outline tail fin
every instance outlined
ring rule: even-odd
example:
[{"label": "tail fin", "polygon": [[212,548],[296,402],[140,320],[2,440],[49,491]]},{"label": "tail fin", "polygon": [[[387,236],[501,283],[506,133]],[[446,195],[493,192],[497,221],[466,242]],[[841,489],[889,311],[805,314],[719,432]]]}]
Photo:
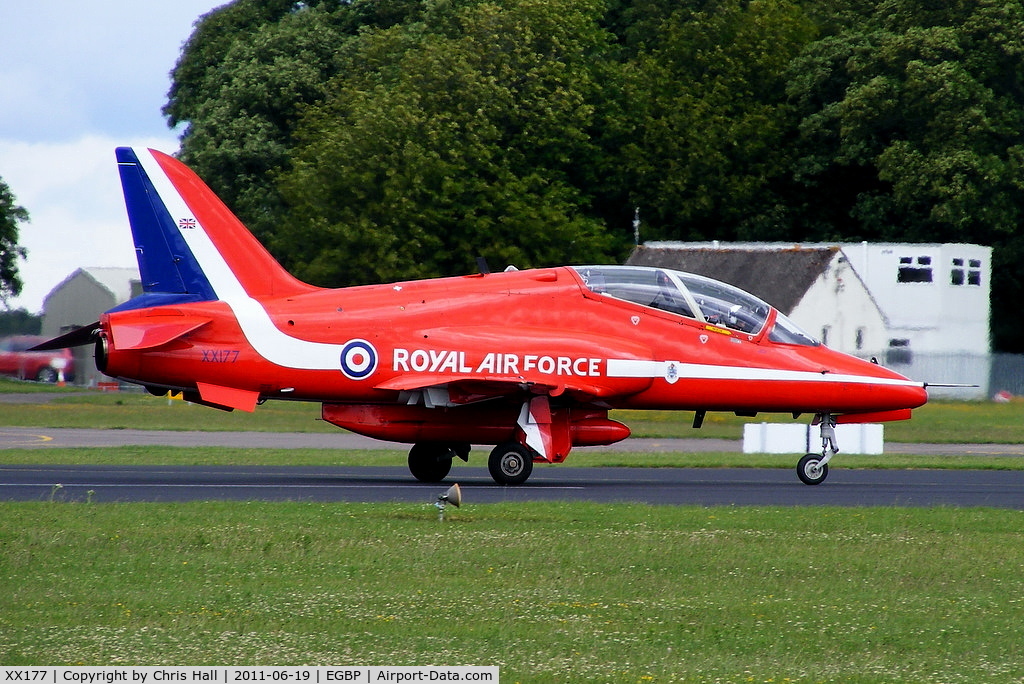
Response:
[{"label": "tail fin", "polygon": [[183,302],[290,296],[318,289],[297,280],[287,273],[202,180],[181,162],[161,152],[122,147],[115,150],[142,281],[144,294],[119,308],[131,308]]}]

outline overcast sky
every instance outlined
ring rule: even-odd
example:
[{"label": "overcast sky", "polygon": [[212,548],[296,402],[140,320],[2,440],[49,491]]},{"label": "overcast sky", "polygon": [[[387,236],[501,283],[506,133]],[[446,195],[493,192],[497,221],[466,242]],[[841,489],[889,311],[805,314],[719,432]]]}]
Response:
[{"label": "overcast sky", "polygon": [[134,0],[50,0],[40,3],[7,3],[0,18],[0,176],[30,215],[30,223],[22,224],[19,243],[28,249],[28,259],[19,263],[24,293],[9,304],[38,313],[48,292],[78,267],[136,265],[113,150],[120,145],[149,146],[172,154],[178,150],[178,135],[169,129],[161,112],[170,84],[169,75],[197,19],[227,0],[160,0],[151,3]]}]

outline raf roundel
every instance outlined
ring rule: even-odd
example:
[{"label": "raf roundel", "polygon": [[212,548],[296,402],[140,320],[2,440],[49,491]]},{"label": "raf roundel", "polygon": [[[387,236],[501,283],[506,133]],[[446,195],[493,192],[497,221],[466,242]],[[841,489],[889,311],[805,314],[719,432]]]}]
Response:
[{"label": "raf roundel", "polygon": [[346,377],[353,380],[362,380],[373,374],[377,367],[378,357],[376,350],[370,342],[360,339],[349,340],[343,347],[340,356],[341,370]]}]

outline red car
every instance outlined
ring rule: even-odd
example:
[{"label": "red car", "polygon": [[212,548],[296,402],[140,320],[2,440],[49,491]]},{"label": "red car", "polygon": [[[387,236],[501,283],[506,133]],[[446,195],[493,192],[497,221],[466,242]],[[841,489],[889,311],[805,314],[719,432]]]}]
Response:
[{"label": "red car", "polygon": [[46,337],[22,335],[0,339],[0,375],[9,376],[22,379],[53,383],[61,379],[61,371],[63,371],[63,380],[70,382],[74,376],[74,365],[73,356],[70,349],[61,349],[49,351],[26,351],[31,347],[46,340]]}]

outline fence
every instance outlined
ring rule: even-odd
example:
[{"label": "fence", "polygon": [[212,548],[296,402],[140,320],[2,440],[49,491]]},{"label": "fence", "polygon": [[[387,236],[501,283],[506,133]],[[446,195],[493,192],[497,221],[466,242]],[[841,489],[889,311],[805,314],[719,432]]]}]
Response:
[{"label": "fence", "polygon": [[998,395],[1005,398],[1009,395],[1024,396],[1024,355],[1008,354],[995,354],[983,355],[959,353],[955,354],[916,354],[887,358],[886,366],[912,379],[934,384],[947,384],[968,385],[964,387],[931,387],[928,392],[931,399],[951,399],[974,400],[992,399]]}]

